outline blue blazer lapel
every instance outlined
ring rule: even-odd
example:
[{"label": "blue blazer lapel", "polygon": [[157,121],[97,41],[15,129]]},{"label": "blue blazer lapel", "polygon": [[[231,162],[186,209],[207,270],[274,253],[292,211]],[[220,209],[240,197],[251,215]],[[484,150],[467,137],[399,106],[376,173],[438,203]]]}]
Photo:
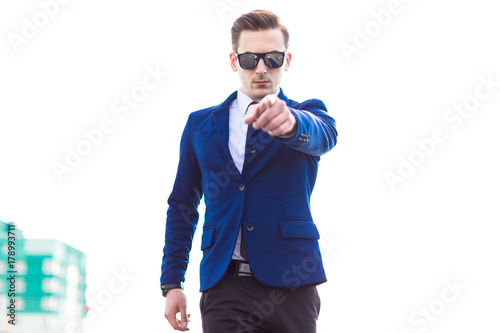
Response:
[{"label": "blue blazer lapel", "polygon": [[229,107],[231,103],[235,100],[237,96],[237,92],[236,91],[230,95],[224,102],[217,106],[212,111],[212,116],[214,120],[215,126],[224,152],[229,161],[233,162],[229,149],[228,142],[229,144]]}]

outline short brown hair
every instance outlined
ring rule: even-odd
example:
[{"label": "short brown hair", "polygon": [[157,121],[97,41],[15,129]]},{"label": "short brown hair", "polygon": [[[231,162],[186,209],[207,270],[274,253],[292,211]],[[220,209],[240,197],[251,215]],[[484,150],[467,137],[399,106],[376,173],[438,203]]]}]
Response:
[{"label": "short brown hair", "polygon": [[232,47],[234,52],[237,52],[239,45],[239,40],[241,32],[245,30],[255,31],[273,29],[279,28],[283,33],[285,49],[288,50],[289,40],[289,33],[287,28],[281,24],[280,19],[277,15],[270,11],[266,10],[256,10],[242,15],[237,19],[236,19],[231,29]]}]

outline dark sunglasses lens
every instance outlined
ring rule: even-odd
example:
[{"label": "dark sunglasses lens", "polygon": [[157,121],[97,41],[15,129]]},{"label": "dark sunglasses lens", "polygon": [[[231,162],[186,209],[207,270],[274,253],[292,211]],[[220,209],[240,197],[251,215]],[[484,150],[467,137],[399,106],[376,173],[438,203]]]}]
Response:
[{"label": "dark sunglasses lens", "polygon": [[252,69],[256,67],[258,62],[258,59],[256,55],[254,54],[240,54],[239,57],[240,66],[244,69]]},{"label": "dark sunglasses lens", "polygon": [[272,53],[267,53],[264,58],[264,61],[267,67],[272,68],[278,68],[282,66],[284,61],[284,57],[282,53],[274,52],[270,52]]}]

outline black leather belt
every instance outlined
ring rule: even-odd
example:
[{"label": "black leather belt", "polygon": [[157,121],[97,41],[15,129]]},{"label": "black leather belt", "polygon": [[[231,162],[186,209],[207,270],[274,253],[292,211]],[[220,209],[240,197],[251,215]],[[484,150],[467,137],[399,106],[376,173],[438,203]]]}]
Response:
[{"label": "black leather belt", "polygon": [[228,268],[227,272],[235,276],[240,276],[253,277],[253,275],[251,271],[249,263],[245,261],[235,260],[231,260],[231,262]]}]

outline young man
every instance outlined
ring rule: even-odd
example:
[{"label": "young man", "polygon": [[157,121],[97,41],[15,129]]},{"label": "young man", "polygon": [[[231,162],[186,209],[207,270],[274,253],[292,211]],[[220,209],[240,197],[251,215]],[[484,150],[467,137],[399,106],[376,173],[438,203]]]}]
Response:
[{"label": "young man", "polygon": [[[290,67],[291,55],[288,51],[288,31],[273,12],[258,10],[243,15],[236,20],[232,28],[232,52],[230,56],[231,69],[240,75],[241,85],[223,104],[191,113],[181,138],[180,159],[173,190],[168,200],[165,245],[162,265],[161,286],[166,299],[165,316],[173,328],[180,331],[187,331],[186,298],[182,289],[194,232],[198,221],[198,203],[205,196],[206,211],[202,237],[203,258],[200,266],[201,292],[200,308],[204,333],[241,332],[315,332],[321,303],[315,286],[326,281],[318,244],[319,234],[311,216],[309,201],[317,173],[319,156],[331,150],[336,144],[337,134],[334,119],[327,114],[325,104],[316,98],[298,103],[286,97],[280,87],[282,76]],[[181,319],[175,319],[179,311]]]}]

